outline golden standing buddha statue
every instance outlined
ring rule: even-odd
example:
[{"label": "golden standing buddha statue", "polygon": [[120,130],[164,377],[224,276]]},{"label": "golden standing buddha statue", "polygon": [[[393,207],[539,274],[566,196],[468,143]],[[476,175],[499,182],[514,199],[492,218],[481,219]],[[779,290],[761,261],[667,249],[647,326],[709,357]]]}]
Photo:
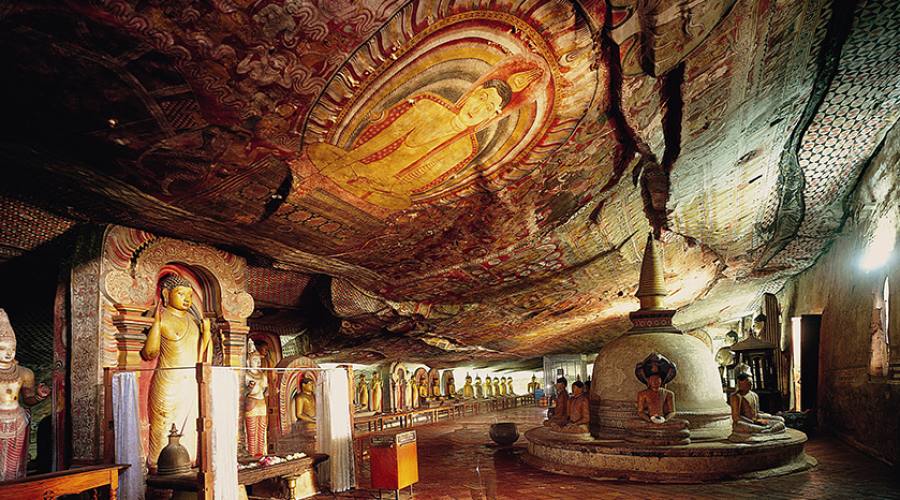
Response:
[{"label": "golden standing buddha statue", "polygon": [[198,408],[198,394],[195,371],[191,369],[196,363],[212,361],[212,348],[209,319],[196,319],[192,313],[193,288],[188,280],[178,275],[171,274],[163,278],[161,285],[161,303],[157,306],[153,323],[148,333],[141,355],[145,360],[159,359],[150,384],[148,409],[150,424],[150,437],[148,457],[149,464],[154,468],[160,452],[167,444],[169,432],[174,423],[183,435],[181,442],[187,450],[192,460],[196,459],[197,443],[196,423]]},{"label": "golden standing buddha statue", "polygon": [[0,308],[0,482],[25,477],[28,458],[28,442],[29,416],[19,402],[32,406],[44,399],[50,394],[50,389],[45,384],[40,384],[35,388],[34,374],[31,370],[19,365],[15,359],[16,351],[16,337],[5,311]]},{"label": "golden standing buddha statue", "polygon": [[267,454],[267,407],[266,398],[268,387],[268,377],[260,368],[263,362],[262,356],[257,351],[251,351],[248,356],[248,368],[246,375],[245,414],[244,418],[248,452],[255,457],[260,457]]},{"label": "golden standing buddha statue", "polygon": [[371,402],[370,406],[371,410],[377,413],[382,413],[382,395],[383,387],[380,373],[376,371],[373,375],[372,382],[372,387]]},{"label": "golden standing buddha statue", "polygon": [[356,386],[356,407],[361,411],[369,411],[370,407],[369,398],[369,389],[367,381],[364,374],[360,374]]}]

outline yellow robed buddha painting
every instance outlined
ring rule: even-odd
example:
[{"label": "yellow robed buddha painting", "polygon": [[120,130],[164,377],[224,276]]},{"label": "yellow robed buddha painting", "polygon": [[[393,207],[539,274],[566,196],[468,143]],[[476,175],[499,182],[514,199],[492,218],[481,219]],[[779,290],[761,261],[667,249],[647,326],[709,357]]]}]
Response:
[{"label": "yellow robed buddha painting", "polygon": [[510,57],[494,66],[491,71],[481,77],[455,102],[427,92],[412,95],[385,110],[378,119],[367,125],[347,149],[327,143],[309,144],[308,157],[320,173],[348,192],[369,203],[386,209],[399,210],[410,206],[414,195],[431,189],[470,164],[480,150],[476,132],[534,100],[538,89],[546,85],[547,70],[538,61],[521,57]]}]

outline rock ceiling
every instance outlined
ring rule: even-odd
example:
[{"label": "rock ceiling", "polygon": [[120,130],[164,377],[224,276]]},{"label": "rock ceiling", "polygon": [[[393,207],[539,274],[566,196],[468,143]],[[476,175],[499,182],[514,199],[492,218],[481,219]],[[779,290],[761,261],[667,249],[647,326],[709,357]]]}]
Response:
[{"label": "rock ceiling", "polygon": [[900,111],[900,9],[890,0],[846,2],[749,0],[411,1],[294,0],[282,2],[230,0],[198,2],[99,0],[95,2],[18,2],[0,7],[0,31],[7,103],[0,150],[6,166],[3,192],[71,219],[121,224],[220,246],[251,257],[250,291],[264,304],[257,326],[279,332],[309,326],[316,351],[364,360],[407,358],[453,362],[526,358],[554,352],[588,352],[627,329],[645,233],[652,230],[662,241],[676,323],[691,329],[742,316],[764,291],[775,290],[819,256],[844,219],[843,202]]}]

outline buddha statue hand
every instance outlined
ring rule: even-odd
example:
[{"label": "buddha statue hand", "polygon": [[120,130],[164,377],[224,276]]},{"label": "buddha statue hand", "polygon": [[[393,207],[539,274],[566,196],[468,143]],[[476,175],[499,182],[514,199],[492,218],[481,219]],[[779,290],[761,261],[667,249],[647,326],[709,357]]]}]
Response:
[{"label": "buddha statue hand", "polygon": [[666,418],[662,416],[658,415],[654,415],[650,417],[650,421],[655,424],[662,424],[666,422]]}]

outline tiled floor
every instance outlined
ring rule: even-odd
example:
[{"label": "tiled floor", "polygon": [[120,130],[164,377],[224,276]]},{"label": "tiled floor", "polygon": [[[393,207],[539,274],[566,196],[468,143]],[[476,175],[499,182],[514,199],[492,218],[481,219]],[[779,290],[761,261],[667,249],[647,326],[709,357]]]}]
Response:
[{"label": "tiled floor", "polygon": [[[865,499],[900,498],[900,480],[890,468],[831,438],[817,438],[808,443],[807,451],[819,461],[819,466],[813,471],[764,480],[695,485],[653,485],[613,482],[602,482],[551,474],[531,468],[519,459],[528,444],[523,436],[512,450],[495,448],[488,436],[488,424],[500,421],[516,422],[521,431],[540,424],[543,410],[531,407],[469,417],[418,427],[419,473],[420,481],[414,487],[414,499],[587,499],[678,498],[761,498],[765,500],[803,498]],[[368,462],[359,466],[360,489],[340,495],[336,498],[377,498],[377,492],[370,489]],[[393,492],[385,492],[383,498],[393,498]],[[410,498],[405,489],[400,498]]]}]

